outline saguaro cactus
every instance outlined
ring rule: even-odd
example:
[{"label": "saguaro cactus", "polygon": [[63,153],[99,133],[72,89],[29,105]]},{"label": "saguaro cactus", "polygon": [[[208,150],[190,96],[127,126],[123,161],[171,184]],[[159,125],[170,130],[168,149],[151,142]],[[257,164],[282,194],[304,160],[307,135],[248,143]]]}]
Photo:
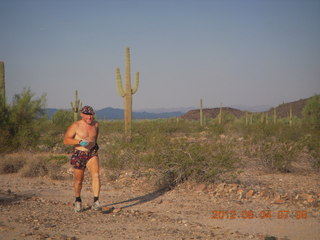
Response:
[{"label": "saguaro cactus", "polygon": [[277,115],[276,108],[274,108],[273,115],[273,119],[274,125],[277,121]]},{"label": "saguaro cactus", "polygon": [[116,70],[116,75],[117,87],[119,95],[124,98],[124,116],[125,128],[125,132],[127,136],[131,136],[132,113],[132,95],[136,93],[138,88],[139,82],[139,72],[136,73],[136,76],[134,84],[134,88],[131,88],[131,84],[130,55],[130,49],[126,47],[126,71],[125,76],[126,80],[125,85],[125,89],[123,89],[120,70],[119,66]]},{"label": "saguaro cactus", "polygon": [[4,62],[2,61],[0,61],[0,96],[1,102],[4,106],[5,104],[5,77]]},{"label": "saguaro cactus", "polygon": [[204,121],[203,118],[203,102],[201,98],[200,101],[200,126],[203,126]]},{"label": "saguaro cactus", "polygon": [[79,111],[82,107],[82,103],[81,103],[79,98],[78,100],[78,92],[76,89],[75,94],[75,100],[74,104],[72,101],[71,103],[71,107],[74,114],[74,121],[77,121],[78,119],[78,115]]},{"label": "saguaro cactus", "polygon": [[292,105],[290,103],[289,116],[289,123],[290,127],[292,127],[293,121],[292,109]]},{"label": "saguaro cactus", "polygon": [[222,102],[220,105],[220,109],[218,119],[219,124],[222,124]]},{"label": "saguaro cactus", "polygon": [[248,123],[248,112],[246,110],[245,115],[245,124],[247,127]]}]

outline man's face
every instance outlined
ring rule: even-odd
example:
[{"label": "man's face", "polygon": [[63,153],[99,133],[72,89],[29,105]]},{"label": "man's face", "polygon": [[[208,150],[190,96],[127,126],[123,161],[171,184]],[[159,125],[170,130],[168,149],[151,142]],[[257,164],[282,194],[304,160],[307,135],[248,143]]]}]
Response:
[{"label": "man's face", "polygon": [[86,123],[90,125],[93,121],[94,119],[94,115],[86,114],[81,113],[82,120]]}]

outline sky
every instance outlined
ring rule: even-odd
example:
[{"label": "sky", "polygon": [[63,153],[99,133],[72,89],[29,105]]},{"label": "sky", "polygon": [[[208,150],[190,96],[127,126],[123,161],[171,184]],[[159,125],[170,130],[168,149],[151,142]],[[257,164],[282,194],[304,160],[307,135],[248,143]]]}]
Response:
[{"label": "sky", "polygon": [[256,106],[260,105],[277,106],[283,103],[310,97],[320,92],[320,0],[73,0],[0,0],[0,60],[5,62],[6,92],[7,102],[11,102],[14,95],[22,92],[24,88],[30,88],[37,98],[46,93],[47,107],[52,108],[68,109],[75,96],[75,90],[79,91],[79,97],[83,105],[90,105],[97,109],[108,107],[123,108],[123,98],[117,93],[116,76],[116,67],[120,68],[124,85],[126,47],[130,47],[132,87],[136,71],[140,73],[140,81],[138,90],[133,96],[133,110],[163,108],[198,107],[202,98],[204,107],[232,106],[237,105]]}]

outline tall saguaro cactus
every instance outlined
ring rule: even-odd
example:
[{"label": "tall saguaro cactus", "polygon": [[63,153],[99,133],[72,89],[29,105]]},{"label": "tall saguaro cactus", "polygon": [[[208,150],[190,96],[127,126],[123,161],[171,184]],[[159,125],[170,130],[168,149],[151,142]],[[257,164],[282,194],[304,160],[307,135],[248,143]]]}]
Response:
[{"label": "tall saguaro cactus", "polygon": [[81,103],[79,98],[78,100],[78,92],[76,89],[75,94],[75,100],[74,104],[73,102],[71,102],[71,106],[74,116],[74,121],[77,121],[78,119],[78,114],[80,110],[82,107],[82,103]]},{"label": "tall saguaro cactus", "polygon": [[218,123],[221,124],[222,124],[222,102],[220,105],[220,109],[218,119]]},{"label": "tall saguaro cactus", "polygon": [[203,102],[201,98],[200,101],[200,126],[203,126],[204,122],[203,117]]},{"label": "tall saguaro cactus", "polygon": [[289,114],[289,123],[290,127],[292,127],[293,121],[292,109],[292,105],[290,103]]},{"label": "tall saguaro cactus", "polygon": [[5,77],[4,62],[2,61],[0,61],[0,96],[1,102],[4,106],[5,104],[5,99],[6,101],[5,94]]},{"label": "tall saguaro cactus", "polygon": [[130,53],[130,49],[126,47],[126,63],[125,84],[125,89],[123,89],[120,70],[119,66],[116,70],[116,75],[117,87],[119,95],[124,98],[124,113],[125,131],[126,135],[130,137],[131,136],[132,114],[132,95],[136,93],[138,88],[139,82],[139,72],[136,73],[136,77],[134,82],[134,86],[135,87],[131,88],[131,84]]},{"label": "tall saguaro cactus", "polygon": [[276,108],[274,108],[273,115],[273,119],[274,125],[277,121],[277,115]]}]

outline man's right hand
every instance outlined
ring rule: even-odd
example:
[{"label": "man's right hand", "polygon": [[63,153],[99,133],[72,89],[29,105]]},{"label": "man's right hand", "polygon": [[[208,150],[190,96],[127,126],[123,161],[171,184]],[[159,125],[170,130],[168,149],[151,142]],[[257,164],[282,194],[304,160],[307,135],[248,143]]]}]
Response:
[{"label": "man's right hand", "polygon": [[85,140],[81,140],[79,143],[79,145],[84,146],[82,147],[86,147],[89,143],[89,142]]}]

